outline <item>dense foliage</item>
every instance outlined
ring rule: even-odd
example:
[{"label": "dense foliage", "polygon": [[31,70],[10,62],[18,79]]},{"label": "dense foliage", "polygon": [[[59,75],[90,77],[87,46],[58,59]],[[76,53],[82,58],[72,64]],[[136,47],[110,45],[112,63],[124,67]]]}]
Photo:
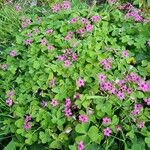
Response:
[{"label": "dense foliage", "polygon": [[23,11],[19,5],[15,7],[15,13],[19,17],[18,22],[18,26],[12,36],[15,38],[1,50],[0,55],[1,60],[0,77],[0,103],[1,108],[0,112],[1,120],[0,124],[2,141],[9,136],[12,140],[4,150],[12,150],[18,148],[21,150],[28,149],[40,149],[87,150],[110,149],[114,150],[121,149],[134,149],[138,150],[150,148],[150,118],[149,114],[150,98],[150,65],[149,61],[150,39],[150,28],[149,19],[144,18],[144,13],[129,3],[121,4],[111,0],[101,6],[79,5],[66,1],[52,5],[50,9],[41,13],[33,8],[33,13]]}]

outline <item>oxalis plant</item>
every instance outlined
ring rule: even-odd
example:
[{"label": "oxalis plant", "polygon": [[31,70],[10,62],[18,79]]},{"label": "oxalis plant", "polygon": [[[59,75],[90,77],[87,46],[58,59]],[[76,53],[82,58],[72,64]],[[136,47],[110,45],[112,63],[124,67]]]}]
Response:
[{"label": "oxalis plant", "polygon": [[[140,69],[136,68],[134,56],[132,49],[127,49],[128,43],[124,44],[112,36],[111,37],[112,29],[107,18],[107,12],[98,13],[97,7],[93,6],[89,8],[85,5],[79,10],[68,1],[53,5],[50,11],[44,16],[40,17],[35,14],[28,14],[20,18],[20,32],[16,36],[16,42],[6,49],[1,52],[1,66],[0,75],[1,79],[0,83],[1,121],[0,123],[1,127],[2,135],[6,135],[12,139],[5,149],[14,150],[18,148],[21,150],[32,149],[46,149],[77,150],[122,149],[134,149],[138,150],[150,148],[150,129],[149,125],[150,118],[149,114],[150,98],[150,82],[146,71],[141,73]],[[136,25],[140,23],[143,19],[138,12],[130,14],[127,18],[127,23],[131,21]],[[149,40],[146,36],[142,46],[146,49],[150,46]],[[122,18],[127,16],[117,9],[113,9],[113,14],[119,14]],[[111,3],[108,9],[112,9],[114,3]]]}]

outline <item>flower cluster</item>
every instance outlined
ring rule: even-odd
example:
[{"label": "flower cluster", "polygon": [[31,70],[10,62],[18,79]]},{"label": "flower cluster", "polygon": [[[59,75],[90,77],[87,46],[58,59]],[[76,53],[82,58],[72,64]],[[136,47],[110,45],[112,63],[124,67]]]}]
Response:
[{"label": "flower cluster", "polygon": [[24,15],[21,19],[21,26],[22,28],[26,28],[28,26],[32,24],[30,23],[32,23],[30,18],[26,18]]},{"label": "flower cluster", "polygon": [[104,59],[100,61],[100,63],[103,67],[105,70],[110,70],[112,65],[112,59],[110,58],[106,59]]},{"label": "flower cluster", "polygon": [[72,112],[70,108],[71,106],[71,102],[70,98],[66,98],[65,105],[65,116],[67,116],[67,117],[72,115]]},{"label": "flower cluster", "polygon": [[71,3],[68,1],[63,1],[62,3],[58,3],[52,6],[52,8],[51,8],[53,13],[56,13],[62,10],[66,10],[71,8]]},{"label": "flower cluster", "polygon": [[66,49],[63,55],[58,56],[58,60],[60,60],[64,62],[64,66],[66,67],[70,67],[71,64],[77,60],[77,54],[76,53],[71,50],[73,49],[68,48],[70,49]]}]

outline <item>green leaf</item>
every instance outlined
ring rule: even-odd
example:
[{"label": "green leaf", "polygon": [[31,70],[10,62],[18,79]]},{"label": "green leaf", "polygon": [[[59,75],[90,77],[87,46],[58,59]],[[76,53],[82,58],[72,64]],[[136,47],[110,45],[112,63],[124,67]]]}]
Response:
[{"label": "green leaf", "polygon": [[9,143],[4,149],[5,150],[16,150],[16,148],[14,140],[12,139]]},{"label": "green leaf", "polygon": [[88,134],[88,135],[93,142],[98,142],[99,143],[101,141],[102,137],[102,135],[98,133],[99,131],[99,129],[95,126],[93,126],[89,129]]},{"label": "green leaf", "polygon": [[113,125],[117,125],[119,121],[119,120],[115,114],[112,119],[112,123]]},{"label": "green leaf", "polygon": [[44,144],[49,141],[50,141],[50,136],[48,132],[42,132],[42,130],[39,134],[39,138],[40,138],[43,144]]},{"label": "green leaf", "polygon": [[83,124],[78,124],[75,128],[75,130],[77,133],[86,134],[88,129],[89,125],[88,123],[81,123]]},{"label": "green leaf", "polygon": [[150,149],[150,137],[146,137],[145,140],[145,142],[148,146]]}]

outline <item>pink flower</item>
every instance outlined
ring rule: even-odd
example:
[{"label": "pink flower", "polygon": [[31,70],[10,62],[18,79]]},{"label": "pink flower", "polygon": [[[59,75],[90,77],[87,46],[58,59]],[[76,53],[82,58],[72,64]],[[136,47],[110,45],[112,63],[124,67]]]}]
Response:
[{"label": "pink flower", "polygon": [[77,59],[77,55],[78,54],[74,53],[72,55],[72,61],[76,61]]},{"label": "pink flower", "polygon": [[123,57],[127,58],[128,56],[129,55],[127,50],[123,50],[122,55]]},{"label": "pink flower", "polygon": [[25,120],[25,122],[27,122],[31,121],[31,115],[26,115]]},{"label": "pink flower", "polygon": [[140,81],[138,84],[138,89],[144,92],[150,91],[150,85],[144,81]]},{"label": "pink flower", "polygon": [[131,3],[128,2],[124,4],[119,7],[119,9],[124,10],[129,10],[133,9],[133,7]]},{"label": "pink flower", "polygon": [[15,50],[11,50],[13,51],[10,51],[9,55],[12,57],[14,57],[18,54],[17,53]]},{"label": "pink flower", "polygon": [[117,95],[120,100],[123,100],[125,98],[124,93],[123,94],[120,90],[117,94]]},{"label": "pink flower", "polygon": [[8,91],[7,93],[7,97],[13,97],[14,95],[14,91],[10,90],[12,91]]},{"label": "pink flower", "polygon": [[78,144],[78,150],[83,150],[84,148],[83,140],[82,142],[81,140]]},{"label": "pink flower", "polygon": [[141,17],[138,10],[131,10],[133,11],[129,11],[126,15],[128,18],[132,18],[136,21],[138,21],[138,22],[143,20],[142,15]]},{"label": "pink flower", "polygon": [[91,24],[87,24],[86,26],[86,30],[89,32],[93,31],[92,30],[92,25]]},{"label": "pink flower", "polygon": [[64,63],[65,67],[68,67],[66,68],[70,67],[71,63],[69,60],[65,60]]},{"label": "pink flower", "polygon": [[125,85],[124,84],[121,88],[121,91],[124,92],[127,90],[127,86]]},{"label": "pink flower", "polygon": [[142,122],[142,121],[138,123],[137,126],[139,128],[143,128],[145,124],[145,122]]},{"label": "pink flower", "polygon": [[141,109],[143,106],[144,105],[137,103],[139,104],[134,104],[134,109],[136,109],[141,110]]},{"label": "pink flower", "polygon": [[79,99],[80,97],[80,93],[76,93],[73,97],[75,99]]},{"label": "pink flower", "polygon": [[145,100],[144,98],[144,102],[149,106],[150,106],[150,98],[146,98]]},{"label": "pink flower", "polygon": [[76,23],[77,19],[78,18],[71,18],[69,22],[72,23]]},{"label": "pink flower", "polygon": [[61,10],[61,5],[59,4],[55,4],[57,5],[52,6],[52,11],[53,13],[58,12]]},{"label": "pink flower", "polygon": [[98,77],[99,81],[103,81],[101,82],[105,81],[106,77],[106,76],[102,74],[98,74]]},{"label": "pink flower", "polygon": [[110,124],[111,123],[111,119],[107,117],[104,117],[103,120],[103,124]]},{"label": "pink flower", "polygon": [[84,86],[84,79],[81,78],[77,80],[76,83],[77,87],[81,87]]},{"label": "pink flower", "polygon": [[70,98],[66,98],[65,104],[65,108],[66,106],[67,108],[71,106],[71,102]]},{"label": "pink flower", "polygon": [[63,38],[67,41],[70,41],[71,39],[71,37],[67,35],[68,36],[66,36]]},{"label": "pink flower", "polygon": [[28,45],[29,45],[33,42],[32,41],[31,39],[27,39],[26,41],[25,39],[25,44]]},{"label": "pink flower", "polygon": [[65,9],[66,10],[71,8],[71,3],[68,1],[63,1],[63,4],[61,5],[63,9]]},{"label": "pink flower", "polygon": [[16,11],[21,11],[22,7],[21,9],[21,6],[17,5],[15,8],[16,8]]},{"label": "pink flower", "polygon": [[40,40],[41,44],[41,45],[45,46],[47,44],[47,40],[45,38]]},{"label": "pink flower", "polygon": [[55,86],[56,78],[54,77],[50,80],[49,84],[49,88],[50,86],[51,88]]},{"label": "pink flower", "polygon": [[128,94],[131,94],[132,93],[132,89],[130,88],[128,88],[127,91]]},{"label": "pink flower", "polygon": [[50,34],[54,31],[51,29],[47,29],[46,32],[48,34]]},{"label": "pink flower", "polygon": [[96,16],[92,16],[91,20],[94,22],[98,22],[100,20],[100,16],[94,15]]},{"label": "pink flower", "polygon": [[78,34],[84,34],[85,30],[85,28],[82,28],[76,31]]},{"label": "pink flower", "polygon": [[26,22],[29,26],[31,23],[31,19],[26,19]]},{"label": "pink flower", "polygon": [[24,124],[24,128],[25,130],[29,130],[31,127],[30,122],[27,122]]},{"label": "pink flower", "polygon": [[86,18],[81,18],[81,20],[80,20],[82,24],[84,24],[88,21],[87,20]]},{"label": "pink flower", "polygon": [[54,46],[50,45],[48,45],[48,50],[53,50],[54,48]]},{"label": "pink flower", "polygon": [[103,130],[103,134],[107,137],[111,136],[112,130],[108,127]]},{"label": "pink flower", "polygon": [[88,121],[88,116],[86,115],[79,115],[79,121],[83,123],[89,122]]},{"label": "pink flower", "polygon": [[116,125],[116,127],[117,131],[121,131],[122,129],[120,125]]},{"label": "pink flower", "polygon": [[53,107],[57,106],[58,105],[58,101],[54,99],[52,99],[51,104]]},{"label": "pink flower", "polygon": [[24,129],[27,130],[31,128],[30,122],[31,120],[31,116],[30,115],[26,115],[24,122]]},{"label": "pink flower", "polygon": [[35,33],[39,33],[40,32],[38,28],[35,28],[34,31]]},{"label": "pink flower", "polygon": [[2,64],[1,67],[4,71],[7,70],[8,66],[7,64]]},{"label": "pink flower", "polygon": [[27,27],[27,23],[26,22],[22,22],[21,25],[22,28],[26,28]]},{"label": "pink flower", "polygon": [[6,101],[6,103],[10,108],[13,104],[13,100],[10,98],[9,97]]},{"label": "pink flower", "polygon": [[72,116],[72,112],[70,108],[65,108],[65,116],[70,117],[68,116]]}]

